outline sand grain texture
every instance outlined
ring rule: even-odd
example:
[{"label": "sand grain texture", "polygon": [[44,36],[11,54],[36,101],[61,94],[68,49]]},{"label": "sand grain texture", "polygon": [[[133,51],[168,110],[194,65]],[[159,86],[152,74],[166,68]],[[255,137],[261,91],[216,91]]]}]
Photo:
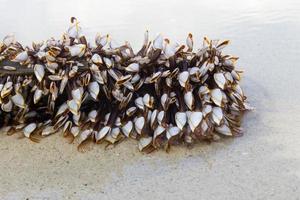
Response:
[{"label": "sand grain texture", "polygon": [[[202,41],[201,37],[207,35],[213,38],[229,39],[233,42],[226,51],[240,57],[239,66],[245,70],[242,85],[250,102],[256,109],[245,116],[243,126],[246,134],[242,137],[223,141],[209,145],[199,144],[190,150],[184,147],[172,148],[169,154],[161,151],[146,155],[139,153],[135,142],[129,140],[109,150],[104,150],[103,146],[94,146],[92,150],[84,154],[77,152],[76,145],[70,145],[58,134],[42,140],[40,144],[35,144],[26,139],[17,140],[15,136],[8,137],[0,132],[0,200],[25,199],[143,199],[172,199],[249,200],[263,199],[274,200],[299,200],[300,196],[300,94],[299,90],[300,80],[299,34],[300,30],[300,1],[288,0],[284,2],[278,0],[248,1],[179,1],[171,5],[166,1],[108,1],[104,2],[92,1],[81,3],[77,1],[52,1],[48,5],[34,0],[27,2],[0,0],[0,3],[6,7],[0,15],[1,32],[0,38],[4,37],[6,29],[15,33],[22,43],[57,36],[67,27],[66,20],[73,15],[82,21],[88,35],[93,38],[96,32],[109,33],[121,41],[126,40],[131,41],[134,47],[141,43],[144,30],[148,27],[152,37],[157,32],[162,32],[173,40],[183,41],[189,31],[193,32],[196,41]],[[109,9],[103,9],[101,13],[96,9],[101,6],[105,8],[113,8],[116,4],[121,8],[112,16]],[[16,15],[9,15],[9,8],[14,8]],[[190,12],[181,12],[183,8],[187,8]],[[150,9],[154,13],[145,15]],[[108,20],[102,16],[110,16]],[[22,22],[31,21],[26,25]]]}]

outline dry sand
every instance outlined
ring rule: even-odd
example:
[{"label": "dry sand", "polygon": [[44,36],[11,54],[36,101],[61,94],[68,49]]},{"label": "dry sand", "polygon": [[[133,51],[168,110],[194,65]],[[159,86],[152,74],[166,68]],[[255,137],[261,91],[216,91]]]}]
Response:
[{"label": "dry sand", "polygon": [[285,199],[294,200],[299,199],[300,172],[299,131],[299,115],[287,109],[284,113],[269,111],[262,111],[258,109],[245,117],[244,127],[246,131],[243,137],[223,141],[209,145],[199,144],[190,150],[182,147],[175,148],[168,154],[163,151],[156,152],[150,155],[145,155],[137,151],[134,141],[127,141],[109,150],[105,150],[100,146],[94,146],[92,150],[84,154],[77,152],[75,145],[69,145],[61,136],[57,135],[47,138],[37,145],[26,139],[18,140],[15,135],[10,137],[0,134],[0,155],[1,159],[0,168],[0,199],[101,199],[170,199],[232,199],[279,199]]},{"label": "dry sand", "polygon": [[[299,1],[287,0],[283,2],[278,0],[248,1],[239,1],[231,0],[224,2],[220,0],[210,1],[179,1],[173,5],[164,1],[154,0],[150,2],[126,1],[120,5],[113,1],[82,3],[65,2],[63,6],[68,8],[63,12],[57,7],[61,2],[45,4],[34,0],[23,4],[5,0],[1,0],[1,4],[16,10],[17,15],[11,15],[8,9],[3,9],[4,14],[0,14],[1,30],[18,30],[17,35],[22,36],[26,41],[46,37],[64,29],[66,25],[65,20],[74,14],[84,21],[88,32],[92,36],[98,31],[115,33],[120,40],[127,39],[137,44],[141,42],[141,33],[147,24],[152,33],[163,31],[174,39],[185,38],[187,31],[193,31],[198,42],[204,34],[216,38],[229,38],[233,42],[228,52],[240,56],[239,66],[246,70],[242,84],[251,104],[256,110],[245,115],[243,125],[245,132],[243,137],[225,140],[210,145],[200,144],[189,150],[183,147],[172,148],[169,154],[162,151],[155,152],[150,155],[139,153],[134,141],[127,141],[107,151],[101,146],[94,146],[92,150],[83,154],[78,152],[75,145],[70,145],[58,134],[45,139],[40,144],[35,144],[26,139],[17,140],[15,135],[10,137],[0,133],[0,199],[84,199],[171,199],[250,200],[260,199],[265,200],[300,200],[300,94],[299,90],[300,80],[299,34],[300,30]],[[108,13],[116,4],[124,8],[112,15]],[[39,20],[31,20],[45,14],[42,27]],[[147,15],[145,7],[155,11],[154,15]],[[28,31],[40,27],[45,31]],[[108,23],[102,16],[111,16]],[[95,9],[104,6],[103,13]],[[189,12],[181,12],[182,8],[189,9]],[[23,22],[30,20],[30,24],[24,25]]]}]

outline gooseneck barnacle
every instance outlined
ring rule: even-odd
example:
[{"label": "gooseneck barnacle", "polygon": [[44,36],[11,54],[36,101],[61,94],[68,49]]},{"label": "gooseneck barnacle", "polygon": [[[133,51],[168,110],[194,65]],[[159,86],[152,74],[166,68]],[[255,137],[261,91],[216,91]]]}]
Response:
[{"label": "gooseneck barnacle", "polygon": [[138,140],[138,146],[141,151],[149,152],[155,149],[164,148],[168,150],[170,146],[180,143],[191,144],[200,140],[214,141],[223,136],[232,136],[241,135],[241,119],[243,112],[252,108],[246,102],[246,98],[239,84],[242,72],[235,69],[236,57],[221,53],[223,49],[230,41],[211,40],[205,37],[201,49],[194,51],[193,34],[188,34],[185,45],[180,45],[158,35],[153,41],[149,41],[148,30],[144,36],[144,42],[141,49],[136,53],[128,42],[122,45],[117,45],[109,35],[96,35],[95,44],[88,43],[76,18],[72,18],[70,27],[59,40],[51,38],[45,42],[33,43],[31,47],[24,47],[16,41],[13,35],[6,36],[0,44],[0,125],[9,135],[18,132],[36,142],[41,138],[62,131],[64,136],[70,138],[71,143],[74,139],[79,141],[79,149],[83,151],[88,140],[100,143],[114,144],[126,138],[133,138]]}]

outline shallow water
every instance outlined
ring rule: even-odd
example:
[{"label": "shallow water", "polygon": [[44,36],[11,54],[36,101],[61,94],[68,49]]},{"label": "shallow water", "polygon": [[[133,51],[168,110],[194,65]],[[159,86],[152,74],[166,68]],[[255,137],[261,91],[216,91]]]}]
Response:
[{"label": "shallow water", "polygon": [[201,45],[203,36],[222,39],[230,39],[232,43],[226,51],[240,57],[239,67],[245,70],[242,84],[249,101],[256,110],[246,115],[244,120],[245,136],[208,146],[200,144],[190,151],[180,147],[175,149],[169,154],[158,152],[151,155],[143,155],[137,152],[132,142],[125,142],[109,152],[97,147],[86,154],[79,154],[74,146],[68,145],[58,136],[51,137],[40,144],[34,145],[28,141],[0,135],[0,199],[15,199],[26,198],[41,199],[45,197],[49,199],[91,199],[100,196],[107,199],[125,197],[136,200],[141,194],[145,198],[202,199],[299,199],[300,171],[300,89],[300,65],[300,0],[249,0],[171,1],[155,0],[65,1],[54,0],[50,1],[34,0],[24,1],[0,0],[1,5],[0,20],[0,39],[9,33],[14,33],[19,41],[26,44],[36,41],[44,40],[50,37],[58,37],[66,30],[71,16],[77,16],[91,42],[97,32],[104,34],[109,33],[120,43],[128,39],[136,50],[142,44],[144,31],[148,29],[153,37],[160,32],[173,41],[184,42],[188,32],[193,33],[197,47]]}]

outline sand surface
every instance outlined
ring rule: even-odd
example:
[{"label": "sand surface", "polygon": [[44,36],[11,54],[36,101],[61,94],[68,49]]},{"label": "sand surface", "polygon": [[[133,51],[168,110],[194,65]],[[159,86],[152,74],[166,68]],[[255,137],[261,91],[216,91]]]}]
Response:
[{"label": "sand surface", "polygon": [[[71,145],[58,134],[47,138],[37,145],[26,139],[19,139],[15,136],[7,136],[0,133],[0,200],[37,199],[152,199],[188,199],[233,200],[237,199],[254,200],[258,199],[267,200],[300,200],[300,65],[299,47],[300,43],[299,1],[238,1],[232,0],[225,2],[219,0],[206,2],[202,1],[179,1],[171,5],[162,1],[109,1],[102,3],[91,1],[91,5],[77,1],[67,1],[57,8],[52,5],[58,5],[60,1],[44,4],[36,0],[32,0],[25,4],[15,1],[0,0],[1,5],[15,9],[16,15],[9,15],[8,8],[0,15],[1,37],[5,35],[4,30],[15,33],[25,42],[54,35],[62,31],[67,24],[65,22],[69,16],[76,15],[86,24],[87,34],[93,36],[100,29],[104,32],[113,32],[117,38],[132,41],[134,45],[141,43],[144,25],[155,33],[161,31],[168,34],[174,40],[183,41],[188,31],[193,31],[196,40],[201,40],[201,36],[208,35],[215,38],[228,38],[232,40],[232,45],[227,51],[240,57],[239,66],[245,70],[242,84],[250,103],[257,109],[245,115],[243,125],[245,132],[243,137],[225,140],[210,145],[198,143],[192,150],[181,147],[172,148],[170,154],[160,151],[147,155],[138,152],[135,142],[130,140],[124,142],[114,148],[107,150],[102,146],[93,146],[92,150],[83,154],[78,152],[75,145]],[[109,16],[107,12],[112,9],[104,9],[97,19],[97,6],[120,9],[110,18],[110,23],[104,21],[101,16]],[[41,27],[42,31],[29,31],[36,28]],[[146,13],[150,10],[154,10],[152,15]],[[190,12],[180,12],[184,8]],[[26,26],[22,23],[31,20]],[[37,16],[46,16],[40,20]]]}]

